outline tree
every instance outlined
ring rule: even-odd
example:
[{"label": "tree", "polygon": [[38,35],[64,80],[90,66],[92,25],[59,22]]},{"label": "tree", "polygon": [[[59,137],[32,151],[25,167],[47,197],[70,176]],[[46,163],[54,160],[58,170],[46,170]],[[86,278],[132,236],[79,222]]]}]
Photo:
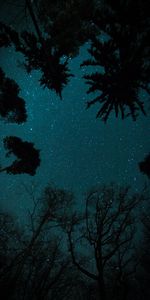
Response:
[{"label": "tree", "polygon": [[70,56],[73,57],[79,54],[79,49],[89,38],[92,33],[96,32],[96,28],[93,22],[93,18],[97,9],[97,1],[93,0],[78,0],[74,1],[70,0],[62,1],[58,0],[54,1],[42,0],[38,1],[36,9],[38,17],[40,21],[44,27],[44,31],[50,35],[51,39],[52,45],[57,46],[62,55]]},{"label": "tree", "polygon": [[[113,185],[103,186],[93,189],[87,194],[86,198],[85,213],[84,218],[80,219],[75,215],[67,221],[65,229],[68,237],[69,249],[73,263],[80,272],[97,282],[99,294],[99,299],[105,300],[109,294],[109,286],[111,290],[111,298],[117,299],[127,299],[128,293],[127,279],[134,274],[136,268],[137,262],[134,257],[135,235],[136,230],[135,215],[135,211],[138,205],[143,202],[146,198],[143,192],[139,194],[131,194],[131,193],[128,187],[121,187]],[[89,263],[85,265],[81,258],[83,254],[82,253],[89,255],[87,260]],[[121,289],[123,293],[120,298],[120,293]],[[123,294],[125,290],[127,294]]]},{"label": "tree", "polygon": [[[33,209],[29,215],[29,221],[23,230],[18,227],[10,216],[3,213],[0,214],[1,233],[0,239],[1,243],[0,252],[0,286],[5,299],[22,299],[26,300],[31,299],[38,300],[42,298],[46,300],[75,299],[77,296],[80,300],[105,299],[125,300],[128,299],[138,299],[135,287],[131,280],[137,274],[136,269],[139,262],[139,256],[135,256],[135,252],[134,247],[139,248],[136,234],[136,208],[148,198],[144,190],[139,194],[132,194],[128,187],[120,187],[114,184],[107,186],[103,186],[92,189],[86,194],[85,214],[74,213],[73,208],[74,201],[72,193],[66,191],[49,185],[44,190],[40,198],[37,199],[34,194],[34,190],[30,190],[30,187],[24,187],[34,202]],[[67,249],[67,244],[69,247],[69,255]]]},{"label": "tree", "polygon": [[[150,36],[149,25],[149,19],[147,13],[146,1],[138,1],[135,7],[134,1],[122,1],[118,0],[114,5],[113,1],[105,1],[100,10],[100,14],[96,16],[94,20],[99,29],[99,37],[92,36],[92,40],[91,47],[89,51],[91,58],[83,62],[80,66],[95,66],[96,71],[91,74],[85,75],[86,82],[90,87],[87,93],[91,93],[95,92],[99,95],[92,100],[88,101],[87,108],[88,108],[96,103],[100,105],[97,115],[97,118],[101,118],[106,123],[111,112],[115,110],[116,117],[121,114],[122,119],[130,115],[135,121],[140,110],[145,116],[146,114],[143,101],[140,100],[139,93],[141,89],[150,94],[149,83],[149,75],[150,71],[149,64],[149,45],[148,41]],[[99,71],[98,67],[102,67],[103,70]],[[136,14],[136,18],[132,17]]]},{"label": "tree", "polygon": [[139,167],[140,171],[146,175],[147,175],[148,178],[150,178],[150,154],[148,154],[144,159],[144,161],[142,161],[139,163]]},{"label": "tree", "polygon": [[[149,94],[149,43],[149,21],[146,3],[139,0],[135,8],[133,1],[124,2],[120,0],[114,5],[112,1],[87,1],[55,1],[47,2],[47,0],[37,1],[36,9],[30,1],[26,1],[27,7],[35,28],[37,36],[26,31],[20,35],[13,29],[9,26],[1,24],[0,36],[2,41],[1,44],[7,46],[13,43],[17,51],[23,53],[26,59],[25,65],[29,73],[33,69],[37,69],[42,72],[42,76],[40,80],[41,84],[55,91],[61,98],[62,89],[69,81],[69,77],[74,75],[69,73],[68,64],[68,59],[72,54],[77,55],[80,46],[90,39],[92,40],[92,46],[89,52],[95,59],[86,61],[81,65],[98,65],[103,66],[105,70],[105,75],[98,72],[85,76],[91,86],[88,92],[98,91],[101,94],[93,100],[88,102],[88,107],[97,102],[104,103],[96,116],[102,118],[106,121],[111,111],[115,110],[117,117],[120,110],[122,118],[129,115],[135,120],[137,116],[137,111],[140,110],[146,115],[144,105],[138,96],[140,89],[145,89]],[[111,39],[104,43],[100,40],[95,38],[100,36],[102,31]],[[40,30],[39,22],[44,23],[44,31]],[[135,9],[136,11],[136,23],[132,17]],[[62,62],[64,55],[66,55],[66,60]],[[39,19],[37,18],[36,11],[38,11]],[[124,111],[129,108],[129,113]]]},{"label": "tree", "polygon": [[68,60],[66,57],[65,61],[61,61],[62,56],[57,48],[57,47],[52,46],[51,40],[49,37],[44,39],[38,29],[38,37],[33,33],[25,31],[19,35],[15,30],[8,26],[0,22],[0,33],[1,45],[7,47],[14,44],[16,51],[20,52],[24,55],[25,59],[24,66],[29,74],[32,70],[40,70],[42,74],[40,81],[40,84],[44,87],[54,90],[62,99],[62,91],[65,85],[68,83],[69,77],[74,76],[69,72],[68,65]]},{"label": "tree", "polygon": [[16,257],[18,253],[23,246],[23,239],[24,233],[22,229],[18,225],[14,217],[9,214],[10,213],[0,212],[0,289],[4,299],[13,299],[15,293],[14,284],[13,286],[14,280],[13,282],[15,268],[10,268],[10,264],[11,266],[14,261],[13,266],[15,266]]},{"label": "tree", "polygon": [[142,233],[140,246],[138,250],[139,251],[140,265],[137,274],[137,281],[139,289],[139,293],[141,296],[140,300],[148,299],[150,296],[150,289],[149,285],[150,277],[150,272],[149,268],[150,260],[150,219],[149,215],[150,209],[149,203],[148,202],[146,206],[144,209],[141,214],[142,228]]},{"label": "tree", "polygon": [[33,143],[25,142],[20,139],[20,138],[14,136],[4,137],[4,146],[6,150],[8,150],[6,154],[6,157],[8,157],[12,154],[14,154],[17,158],[11,165],[0,169],[0,172],[6,172],[9,174],[17,174],[26,173],[31,175],[35,175],[37,167],[40,165],[39,150],[35,149]]},{"label": "tree", "polygon": [[[26,173],[31,175],[35,175],[37,167],[41,164],[40,163],[39,150],[35,149],[33,143],[23,142],[20,138],[13,136],[8,136],[3,139],[4,146],[7,151],[6,157],[10,156],[10,154],[14,154],[18,159],[13,162],[10,166],[6,167],[0,168],[0,172],[6,172],[10,174],[17,174]],[[27,114],[25,106],[25,100],[18,96],[20,89],[17,83],[13,80],[5,76],[5,74],[0,67],[0,117],[7,122],[15,123],[20,124],[26,122],[27,118]],[[0,40],[0,46],[9,46],[10,42],[8,37],[2,33]],[[19,45],[19,39],[17,34],[12,30],[12,38],[16,43],[16,45]]]},{"label": "tree", "polygon": [[19,124],[25,122],[26,122],[27,116],[26,110],[25,107],[25,101],[21,98],[18,95],[20,90],[18,85],[15,81],[8,78],[5,75],[1,68],[0,69],[0,92],[1,90],[0,99],[0,114],[3,119],[7,120],[7,122],[13,122]]},{"label": "tree", "polygon": [[[56,300],[66,300],[68,299],[75,300],[77,296],[81,300],[87,299],[86,297],[88,285],[84,281],[82,277],[75,271],[69,258],[63,249],[63,242],[61,237],[57,234],[54,229],[46,227],[42,229],[36,240],[32,246],[32,250],[28,254],[24,263],[22,271],[18,276],[17,272],[19,267],[22,262],[24,250],[30,241],[30,236],[28,232],[23,234],[17,226],[14,227],[14,222],[10,223],[11,227],[10,229],[8,224],[11,218],[8,214],[5,219],[5,214],[1,212],[0,217],[1,229],[0,246],[0,285],[1,291],[5,300],[10,299],[38,300],[42,299],[49,300],[47,299]],[[32,230],[32,222],[27,224],[28,230]]]},{"label": "tree", "polygon": [[[93,60],[88,60],[83,62],[81,66],[87,66],[91,65],[100,66],[104,68],[104,73],[95,72],[90,75],[84,75],[86,82],[90,87],[87,92],[88,93],[98,92],[98,96],[92,100],[88,101],[87,108],[91,106],[96,103],[99,103],[101,106],[97,114],[96,118],[101,118],[105,122],[107,121],[111,111],[115,110],[116,118],[121,113],[122,120],[123,119],[131,114],[133,120],[136,120],[138,113],[140,109],[145,116],[146,112],[144,108],[144,103],[140,100],[138,95],[141,84],[148,86],[148,80],[144,78],[146,70],[142,70],[143,62],[136,58],[127,57],[121,58],[120,50],[117,44],[113,39],[103,43],[100,39],[93,38],[91,49],[90,48],[89,53],[93,56]],[[135,50],[131,49],[131,54],[132,56]]]},{"label": "tree", "polygon": [[[67,194],[66,191],[49,186],[44,191],[41,197],[44,201],[41,203],[37,198],[34,204],[33,210],[30,215],[30,219],[24,234],[18,233],[19,231],[16,226],[8,226],[12,222],[8,215],[4,220],[3,214],[0,215],[1,226],[2,233],[1,238],[1,242],[2,248],[0,248],[1,265],[0,282],[0,286],[3,291],[5,299],[37,299],[35,300],[44,299],[57,299],[51,295],[57,294],[55,289],[61,289],[61,285],[66,286],[66,288],[70,287],[68,272],[71,264],[63,248],[63,237],[60,236],[59,227],[57,219],[61,218],[61,212],[67,208],[71,199],[71,194]],[[6,234],[9,230],[9,235],[6,241]],[[8,255],[5,249],[9,248],[9,252]],[[13,252],[13,248],[15,248],[15,252]]]}]

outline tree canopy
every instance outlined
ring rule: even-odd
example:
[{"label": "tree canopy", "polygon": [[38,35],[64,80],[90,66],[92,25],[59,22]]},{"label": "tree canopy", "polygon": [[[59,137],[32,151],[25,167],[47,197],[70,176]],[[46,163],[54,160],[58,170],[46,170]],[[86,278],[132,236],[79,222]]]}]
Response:
[{"label": "tree canopy", "polygon": [[18,84],[13,80],[5,76],[5,75],[1,68],[0,69],[0,114],[2,118],[8,122],[16,123],[19,124],[27,121],[27,114],[25,106],[25,102],[22,98],[18,96],[20,90]]},{"label": "tree canopy", "polygon": [[150,178],[150,154],[148,154],[144,159],[144,160],[139,163],[139,167],[141,172],[148,176],[149,180]]},{"label": "tree canopy", "polygon": [[13,161],[13,163],[9,166],[0,169],[0,172],[6,171],[9,174],[17,174],[26,173],[31,175],[35,175],[36,171],[36,169],[40,164],[39,150],[38,150],[34,148],[34,144],[29,142],[23,141],[19,138],[15,136],[9,136],[4,138],[4,148],[7,150],[6,157],[9,157],[12,153],[16,157],[18,158],[17,159]]}]

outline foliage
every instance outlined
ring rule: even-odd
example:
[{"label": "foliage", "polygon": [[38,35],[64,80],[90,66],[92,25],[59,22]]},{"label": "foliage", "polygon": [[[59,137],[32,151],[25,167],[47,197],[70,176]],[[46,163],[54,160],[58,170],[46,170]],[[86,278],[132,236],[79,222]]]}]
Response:
[{"label": "foliage", "polygon": [[42,36],[39,40],[34,33],[32,33],[25,31],[20,34],[20,35],[13,29],[11,27],[1,23],[0,26],[0,31],[1,45],[3,46],[14,45],[16,50],[20,52],[24,55],[25,59],[24,66],[29,74],[32,70],[40,70],[42,74],[40,81],[40,83],[43,87],[47,87],[49,89],[55,90],[58,95],[62,98],[62,90],[67,83],[68,83],[69,77],[74,76],[69,73],[68,64],[68,58],[63,63],[61,60],[61,56],[59,52],[56,47],[52,47],[51,38],[44,39]]},{"label": "foliage", "polygon": [[143,161],[139,163],[139,167],[141,172],[148,176],[149,179],[150,177],[150,154],[149,154],[145,157],[144,161]]},{"label": "foliage", "polygon": [[146,69],[142,70],[144,64],[136,59],[136,57],[132,58],[127,58],[121,59],[120,55],[120,51],[118,50],[118,46],[114,41],[110,40],[104,43],[99,39],[93,39],[91,47],[89,51],[94,58],[93,60],[89,60],[84,62],[82,65],[83,66],[95,65],[104,67],[104,73],[95,72],[90,75],[85,75],[86,83],[90,85],[90,89],[86,92],[89,93],[98,92],[99,94],[94,100],[88,101],[87,108],[96,103],[100,103],[101,107],[97,113],[97,117],[101,118],[105,122],[107,121],[111,111],[115,110],[116,118],[121,113],[122,120],[123,119],[131,114],[133,120],[136,120],[138,114],[136,113],[140,110],[146,115],[143,102],[140,100],[138,95],[140,87],[145,85],[148,86],[148,81],[147,76],[145,79],[145,75]]},{"label": "foliage", "polygon": [[[95,19],[95,23],[99,28],[99,37],[92,36],[91,48],[88,50],[92,58],[82,63],[81,66],[90,66],[103,67],[103,72],[97,70],[91,74],[84,76],[86,83],[90,85],[90,87],[87,93],[97,92],[99,94],[92,100],[88,101],[87,108],[96,103],[100,104],[100,108],[96,116],[100,118],[105,122],[108,120],[110,113],[114,110],[117,118],[120,113],[123,120],[126,116],[131,116],[135,121],[140,111],[146,115],[144,104],[139,98],[139,93],[141,89],[145,90],[150,94],[149,83],[150,66],[149,61],[149,42],[150,34],[149,19],[147,15],[147,11],[145,6],[145,2],[138,1],[137,6],[133,5],[135,1],[117,1],[114,5],[113,1],[105,1],[101,12]],[[137,18],[132,18],[134,14]]]},{"label": "foliage", "polygon": [[27,117],[25,106],[25,101],[21,98],[18,95],[20,90],[18,85],[14,80],[7,78],[1,68],[0,69],[0,114],[2,118],[7,120],[7,122],[13,122],[18,124],[22,123],[26,121]]},{"label": "foliage", "polygon": [[92,21],[96,11],[96,2],[98,1],[92,0],[69,1],[71,0],[64,1],[56,0],[57,1],[39,0],[37,6],[37,13],[40,21],[44,26],[44,31],[50,35],[52,44],[56,46],[63,55],[72,56],[76,56],[79,52],[79,47],[85,43],[89,38],[92,33],[96,32],[96,28]]},{"label": "foliage", "polygon": [[36,169],[40,164],[39,151],[40,150],[35,149],[33,143],[25,142],[20,139],[20,138],[14,136],[4,137],[4,146],[7,151],[6,156],[8,157],[12,154],[14,154],[17,158],[11,165],[2,169],[0,169],[0,172],[5,171],[9,174],[14,174],[26,173],[31,175],[35,175]]},{"label": "foliage", "polygon": [[[5,149],[9,151],[6,155],[14,154],[18,159],[13,162],[10,166],[6,167],[0,167],[0,172],[6,172],[9,174],[17,174],[26,173],[31,175],[35,175],[36,170],[40,163],[39,150],[35,149],[33,143],[24,142],[19,138],[14,136],[10,136],[3,139]],[[25,102],[22,98],[18,96],[20,89],[17,83],[13,80],[5,76],[5,74],[0,67],[0,115],[4,120],[8,122],[20,124],[27,121],[27,114],[25,106]],[[0,47],[4,46],[6,47],[10,46],[12,41],[15,45],[17,51],[23,49],[20,43],[19,34],[8,26],[0,23]]]},{"label": "foliage", "polygon": [[[102,104],[102,105],[96,116],[101,118],[106,122],[112,110],[115,110],[116,117],[120,112],[123,119],[130,114],[135,121],[140,110],[144,114],[146,114],[143,102],[139,98],[139,90],[144,88],[149,94],[149,46],[150,24],[147,12],[147,6],[146,1],[138,0],[136,7],[133,0],[126,2],[119,0],[114,4],[113,1],[80,1],[52,1],[42,0],[36,2],[33,9],[30,1],[27,1],[27,5],[36,30],[38,37],[34,34],[26,31],[19,34],[9,26],[1,23],[0,38],[1,42],[1,46],[8,46],[13,44],[17,50],[24,54],[26,60],[25,65],[29,73],[33,69],[37,69],[41,71],[42,75],[40,81],[42,85],[54,90],[61,97],[63,87],[68,84],[69,77],[74,75],[69,73],[68,65],[68,56],[76,55],[81,45],[90,39],[93,41],[89,51],[93,59],[83,62],[82,66],[89,65],[96,65],[104,67],[104,74],[97,72],[90,75],[83,76],[91,86],[88,91],[88,93],[96,91],[100,94],[94,100],[88,101],[88,107],[96,103]],[[104,42],[102,40],[102,32],[110,38]],[[41,31],[38,22],[44,24],[44,32]],[[64,62],[61,61],[64,53],[67,57]],[[131,17],[136,14],[136,19]]]}]

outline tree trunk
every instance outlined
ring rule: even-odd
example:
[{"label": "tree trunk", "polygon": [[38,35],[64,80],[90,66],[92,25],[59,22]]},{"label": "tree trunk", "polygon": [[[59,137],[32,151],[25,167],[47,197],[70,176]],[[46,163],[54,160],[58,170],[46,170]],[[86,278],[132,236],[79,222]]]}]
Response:
[{"label": "tree trunk", "polygon": [[101,300],[106,300],[106,292],[104,280],[103,276],[99,276],[98,280],[98,284],[99,298]]}]

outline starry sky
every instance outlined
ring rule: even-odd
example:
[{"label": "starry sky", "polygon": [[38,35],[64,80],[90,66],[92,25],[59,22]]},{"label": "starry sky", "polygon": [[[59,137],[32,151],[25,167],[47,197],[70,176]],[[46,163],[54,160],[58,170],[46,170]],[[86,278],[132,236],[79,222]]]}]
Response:
[{"label": "starry sky", "polygon": [[[31,199],[25,190],[25,186],[29,187],[33,186],[37,187],[37,194],[49,183],[71,190],[75,193],[79,205],[81,205],[83,194],[87,189],[96,184],[107,183],[114,181],[121,184],[130,184],[134,190],[140,190],[147,178],[139,172],[138,162],[143,160],[144,156],[148,154],[150,149],[150,141],[149,134],[150,126],[149,117],[140,116],[135,123],[129,118],[123,121],[112,114],[106,125],[99,119],[95,119],[97,108],[96,106],[86,110],[86,101],[91,98],[86,94],[87,87],[82,77],[87,72],[86,68],[80,68],[80,63],[88,57],[89,42],[80,49],[79,55],[69,60],[69,66],[75,77],[71,78],[70,82],[63,91],[63,100],[60,100],[55,93],[47,89],[43,89],[38,82],[40,76],[39,72],[35,71],[28,75],[22,67],[23,56],[15,52],[13,48],[0,49],[0,65],[9,77],[15,80],[21,88],[20,95],[25,100],[28,117],[27,122],[21,125],[12,124],[8,124],[2,121],[0,123],[1,128],[0,133],[0,161],[5,165],[9,164],[3,149],[2,138],[8,135],[15,135],[27,141],[35,143],[35,147],[41,150],[41,164],[35,176],[25,175],[9,175],[4,173],[0,173],[0,187],[1,195],[0,199],[1,209],[13,212],[19,219],[26,218],[27,212],[32,206]],[[10,6],[4,5],[1,14],[1,19],[7,16]],[[143,94],[141,96],[147,100],[147,95]]]}]

